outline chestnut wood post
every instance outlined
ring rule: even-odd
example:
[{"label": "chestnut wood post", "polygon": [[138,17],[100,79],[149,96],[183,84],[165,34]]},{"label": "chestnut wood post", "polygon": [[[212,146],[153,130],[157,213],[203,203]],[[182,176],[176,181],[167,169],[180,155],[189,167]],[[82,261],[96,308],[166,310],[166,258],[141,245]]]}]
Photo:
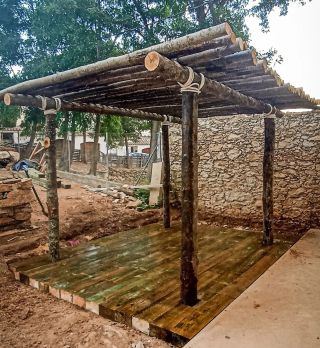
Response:
[{"label": "chestnut wood post", "polygon": [[165,228],[170,228],[170,164],[169,141],[169,123],[164,122],[162,126],[162,145],[163,167],[163,223]]},{"label": "chestnut wood post", "polygon": [[191,306],[196,304],[197,300],[197,290],[198,276],[197,271],[198,265],[197,248],[197,217],[198,195],[198,169],[197,146],[198,110],[198,94],[190,91],[183,91],[182,94],[182,221],[181,264],[181,272],[180,276],[181,284],[181,302]]},{"label": "chestnut wood post", "polygon": [[273,166],[274,160],[275,138],[275,115],[271,115],[264,118],[264,147],[263,170],[263,245],[271,245],[273,242]]},{"label": "chestnut wood post", "polygon": [[46,172],[47,186],[47,196],[48,218],[48,237],[49,253],[53,262],[54,262],[60,259],[59,239],[59,208],[57,188],[57,181],[56,158],[56,147],[55,143],[56,139],[56,110],[46,110],[44,113],[46,117],[46,156],[47,168]]}]

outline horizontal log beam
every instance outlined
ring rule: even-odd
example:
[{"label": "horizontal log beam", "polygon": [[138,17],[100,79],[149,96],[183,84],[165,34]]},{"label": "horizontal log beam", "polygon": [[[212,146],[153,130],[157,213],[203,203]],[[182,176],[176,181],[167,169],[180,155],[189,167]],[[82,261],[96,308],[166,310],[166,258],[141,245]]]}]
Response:
[{"label": "horizontal log beam", "polygon": [[[98,104],[91,104],[72,102],[61,100],[61,105],[60,110],[69,111],[75,111],[91,113],[98,114],[111,115],[132,117],[146,120],[165,121],[169,116],[162,115],[150,112],[146,112],[139,110],[127,109],[112,107],[107,106]],[[28,106],[33,107],[42,108],[42,98],[39,96],[33,96],[17,94],[11,94],[7,93],[4,97],[4,104],[9,105]],[[57,105],[56,100],[52,98],[45,98],[46,102],[46,109],[56,109]],[[171,121],[174,123],[181,123],[180,119],[176,117],[171,117]]]},{"label": "horizontal log beam", "polygon": [[[258,113],[266,113],[270,112],[270,107],[269,105],[255,99],[242,94],[230,88],[223,84],[216,81],[204,78],[204,84],[201,92],[205,95],[213,95],[224,100],[231,101],[236,104],[248,107],[254,109]],[[189,70],[177,63],[168,59],[157,52],[149,52],[145,59],[145,66],[148,71],[156,71],[165,79],[174,80],[183,84],[189,79]],[[272,107],[272,113],[279,117],[284,116],[282,112],[274,107]],[[200,84],[201,82],[201,76],[195,72],[194,75],[194,82]]]}]

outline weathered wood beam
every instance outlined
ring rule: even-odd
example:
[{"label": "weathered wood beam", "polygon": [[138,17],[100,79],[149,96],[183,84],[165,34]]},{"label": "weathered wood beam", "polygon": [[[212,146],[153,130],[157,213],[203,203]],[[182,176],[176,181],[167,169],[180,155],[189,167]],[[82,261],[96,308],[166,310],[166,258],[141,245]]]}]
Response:
[{"label": "weathered wood beam", "polygon": [[224,23],[219,25],[206,29],[166,42],[143,49],[131,53],[116,57],[112,57],[98,62],[48,76],[32,80],[26,81],[0,91],[0,98],[1,100],[6,93],[19,93],[31,89],[38,89],[49,85],[53,85],[77,78],[83,78],[95,74],[103,73],[109,70],[131,66],[141,63],[148,52],[157,51],[162,54],[172,54],[193,46],[227,35],[234,35],[232,30],[228,23]]},{"label": "weathered wood beam", "polygon": [[56,157],[56,144],[55,146],[56,138],[56,110],[45,110],[46,126],[46,137],[47,141],[46,156],[47,168],[46,172],[47,186],[47,197],[48,219],[48,239],[49,253],[52,260],[54,263],[60,259],[59,236],[59,206],[57,188],[57,180]]},{"label": "weathered wood beam", "polygon": [[[95,97],[107,97],[109,101],[113,97],[118,98],[127,95],[135,95],[142,92],[150,93],[152,90],[163,91],[171,87],[177,87],[174,81],[164,81],[159,75],[144,76],[139,78],[130,78],[130,79],[104,85],[94,86],[87,86],[82,89],[76,89],[70,92],[57,94],[56,97],[67,99],[71,98],[73,100],[89,100]],[[265,75],[266,76],[244,79],[232,80],[223,82],[228,86],[237,90],[244,89],[268,88],[277,86],[276,80],[272,77]]]},{"label": "weathered wood beam", "polygon": [[78,100],[90,100],[94,97],[103,97],[108,99],[114,97],[120,99],[121,96],[126,95],[132,95],[136,94],[140,92],[146,92],[151,91],[155,89],[166,89],[169,85],[162,80],[160,76],[155,76],[150,78],[151,77],[140,79],[134,79],[120,82],[113,84],[103,86],[95,87],[88,87],[81,90],[65,93],[54,95],[57,97],[67,100],[69,99],[73,101]]},{"label": "weathered wood beam", "polygon": [[163,222],[165,228],[170,228],[170,172],[170,160],[169,145],[170,147],[169,140],[169,125],[166,123],[162,123],[162,145],[163,167]]},{"label": "weathered wood beam", "polygon": [[[242,94],[219,82],[205,78],[204,79],[204,84],[201,92],[205,95],[213,95],[219,98],[233,102],[235,104],[241,105],[252,108],[261,113],[266,113],[270,112],[270,105],[266,104],[251,97]],[[177,63],[168,59],[157,52],[150,52],[145,59],[145,65],[148,71],[156,71],[166,79],[176,80],[177,82],[186,83],[189,77],[189,70]],[[201,76],[195,72],[193,82],[200,84],[201,82]],[[277,116],[283,116],[282,112],[273,107],[272,108],[272,112]]]},{"label": "weathered wood beam", "polygon": [[274,160],[275,138],[275,120],[274,116],[266,116],[264,119],[264,146],[263,169],[263,245],[271,245],[273,242],[273,168]]},{"label": "weathered wood beam", "polygon": [[198,110],[198,94],[191,92],[183,92],[182,95],[182,186],[182,221],[181,256],[181,272],[180,276],[181,282],[181,302],[190,306],[196,305],[197,301],[198,267],[198,258],[197,254],[198,250],[197,231],[198,187],[198,156],[197,152]]},{"label": "weathered wood beam", "polygon": [[179,56],[190,55],[201,51],[205,51],[210,49],[214,49],[222,47],[224,47],[232,45],[237,44],[237,40],[239,45],[244,46],[243,43],[242,39],[236,38],[235,33],[231,32],[226,35],[215,38],[211,40],[205,41],[196,45],[190,46],[171,53],[170,52],[165,55],[169,58],[176,58]]},{"label": "weathered wood beam", "polygon": [[118,101],[140,97],[148,98],[153,96],[154,97],[162,95],[169,95],[167,96],[179,95],[180,87],[175,83],[169,82],[164,85],[159,87],[155,86],[152,88],[135,88],[133,85],[129,90],[125,91],[111,92],[104,96],[103,93],[96,94],[78,98],[76,97],[72,100],[77,100],[83,102],[90,101],[88,102],[95,101],[93,102],[100,101]]},{"label": "weathered wood beam", "polygon": [[[171,122],[176,123],[181,123],[181,120],[179,118],[175,117],[161,115],[154,113],[137,110],[119,108],[113,107],[97,104],[91,104],[74,102],[70,102],[61,100],[60,110],[69,111],[76,111],[92,113],[97,114],[114,115],[132,117],[148,120],[165,121],[169,117],[171,117]],[[30,106],[40,108],[42,108],[42,100],[40,96],[33,96],[7,93],[4,97],[4,103],[7,105]],[[49,98],[45,98],[46,102],[46,109],[57,109],[57,101],[53,98]]]},{"label": "weathered wood beam", "polygon": [[239,41],[235,44],[223,47],[220,47],[203,51],[180,57],[177,58],[177,59],[179,63],[189,65],[187,64],[192,64],[197,63],[195,64],[199,65],[202,63],[206,63],[211,60],[215,59],[223,59],[224,56],[232,54],[240,51],[243,50],[243,46],[241,46],[241,41]]},{"label": "weathered wood beam", "polygon": [[[232,54],[213,59],[209,59],[206,61],[203,59],[198,62],[197,59],[183,59],[182,57],[181,62],[184,60],[183,64],[193,67],[200,68],[204,68],[208,71],[217,69],[218,68],[229,69],[242,68],[244,64],[247,65],[255,66],[256,62],[256,54],[255,50],[248,50],[244,51],[236,52]],[[179,64],[181,59],[178,59]]]}]

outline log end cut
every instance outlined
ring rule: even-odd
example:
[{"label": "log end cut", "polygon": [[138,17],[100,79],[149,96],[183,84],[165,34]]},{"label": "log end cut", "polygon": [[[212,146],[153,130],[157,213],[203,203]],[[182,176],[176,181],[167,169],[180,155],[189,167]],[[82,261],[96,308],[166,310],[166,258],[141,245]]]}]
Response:
[{"label": "log end cut", "polygon": [[11,105],[11,94],[7,93],[4,95],[4,104],[8,106]]},{"label": "log end cut", "polygon": [[145,66],[148,71],[155,71],[158,67],[160,63],[160,55],[158,52],[154,51],[150,52],[149,52],[145,58]]}]

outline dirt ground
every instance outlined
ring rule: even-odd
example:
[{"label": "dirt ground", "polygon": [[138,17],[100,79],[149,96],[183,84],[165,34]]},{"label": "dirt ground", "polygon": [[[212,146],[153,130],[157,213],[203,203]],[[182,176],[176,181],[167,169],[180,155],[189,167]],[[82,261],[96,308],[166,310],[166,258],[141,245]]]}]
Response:
[{"label": "dirt ground", "polygon": [[12,277],[4,268],[4,264],[2,259],[0,275],[0,348],[48,347],[65,348],[81,347],[85,348],[106,347],[124,348],[131,347],[170,347],[166,343],[138,332],[120,324],[116,323],[80,309],[70,304],[15,281]]},{"label": "dirt ground", "polygon": [[[170,347],[168,344],[140,333],[125,326],[102,318],[94,314],[83,310],[15,281],[7,268],[6,262],[47,252],[46,236],[47,232],[46,217],[42,215],[38,204],[33,202],[32,229],[23,231],[19,230],[5,232],[0,235],[0,348],[25,347],[86,347],[90,348],[101,347],[125,348],[130,347]],[[72,183],[72,189],[59,189],[61,229],[61,244],[65,247],[72,247],[92,239],[112,234],[122,230],[134,228],[139,226],[158,221],[161,215],[160,210],[152,210],[140,212],[127,208],[121,203],[113,203],[111,198],[87,191],[76,184]],[[45,189],[37,186],[36,188],[43,202],[45,202]]]},{"label": "dirt ground", "polygon": [[[0,233],[0,348],[25,347],[62,347],[66,348],[81,347],[109,347],[120,348],[134,347],[138,348],[155,347],[171,347],[164,342],[145,335],[120,324],[115,323],[62,301],[15,281],[7,268],[6,262],[41,254],[47,252],[47,218],[42,214],[38,203],[33,201],[32,228],[28,230],[17,230]],[[66,247],[72,247],[90,240],[158,221],[161,217],[161,211],[157,209],[139,212],[134,209],[129,209],[122,203],[114,203],[112,198],[88,191],[73,182],[71,189],[59,189],[61,237],[61,246]],[[45,202],[46,193],[44,188],[36,187],[42,201]],[[209,217],[200,213],[199,217],[204,223]],[[292,235],[295,240],[302,236],[300,232]]]}]

